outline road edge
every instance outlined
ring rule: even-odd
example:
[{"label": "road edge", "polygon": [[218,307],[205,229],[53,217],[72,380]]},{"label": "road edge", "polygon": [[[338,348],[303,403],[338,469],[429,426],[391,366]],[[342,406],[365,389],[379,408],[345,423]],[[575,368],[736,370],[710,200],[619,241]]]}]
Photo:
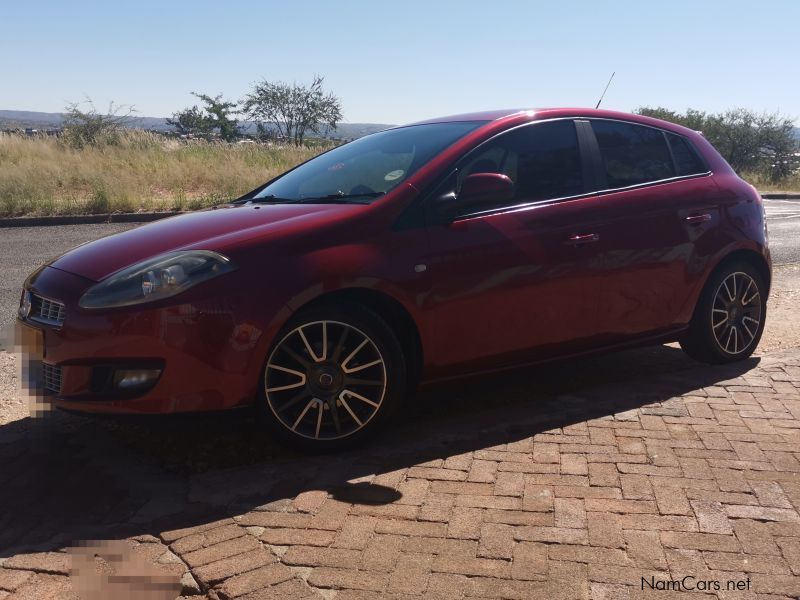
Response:
[{"label": "road edge", "polygon": [[185,214],[190,211],[161,211],[159,212],[124,213],[93,214],[89,215],[64,215],[21,217],[0,218],[0,228],[19,227],[34,227],[56,225],[111,223],[132,223],[149,222],[181,214]]}]

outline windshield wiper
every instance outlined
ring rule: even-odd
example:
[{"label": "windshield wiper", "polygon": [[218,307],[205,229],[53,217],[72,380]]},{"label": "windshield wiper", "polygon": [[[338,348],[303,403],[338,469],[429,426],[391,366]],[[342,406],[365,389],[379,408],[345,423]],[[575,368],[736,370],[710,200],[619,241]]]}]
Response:
[{"label": "windshield wiper", "polygon": [[288,198],[284,198],[278,197],[274,195],[267,195],[267,196],[244,199],[242,203],[252,202],[253,203],[272,203],[270,202],[279,203],[293,202],[296,201]]},{"label": "windshield wiper", "polygon": [[366,202],[348,202],[348,200],[352,200],[358,198],[376,198],[386,194],[386,192],[370,192],[347,194],[340,191],[335,193],[322,196],[305,198],[297,200],[297,202],[304,203],[338,203],[336,202],[349,203],[366,204]]}]

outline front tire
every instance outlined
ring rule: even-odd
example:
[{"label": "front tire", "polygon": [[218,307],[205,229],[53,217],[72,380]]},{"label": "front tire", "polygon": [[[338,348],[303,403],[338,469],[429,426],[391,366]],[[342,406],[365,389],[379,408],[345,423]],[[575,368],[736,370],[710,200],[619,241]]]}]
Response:
[{"label": "front tire", "polygon": [[756,348],[763,332],[766,318],[767,287],[762,276],[752,264],[742,261],[735,261],[723,265],[713,273],[702,292],[688,331],[680,341],[681,348],[694,359],[711,364],[724,364],[748,358]]},{"label": "front tire", "polygon": [[272,432],[282,440],[303,450],[320,451],[337,450],[364,442],[387,424],[403,400],[407,380],[406,361],[396,336],[383,319],[367,307],[359,306],[328,305],[304,310],[291,319],[278,335],[263,369],[258,402],[258,415]]}]

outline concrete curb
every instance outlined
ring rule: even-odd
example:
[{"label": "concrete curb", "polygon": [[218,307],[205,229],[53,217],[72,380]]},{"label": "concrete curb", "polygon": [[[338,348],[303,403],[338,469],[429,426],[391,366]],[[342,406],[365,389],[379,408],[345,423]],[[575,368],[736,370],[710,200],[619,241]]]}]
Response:
[{"label": "concrete curb", "polygon": [[800,192],[771,192],[761,194],[762,198],[766,199],[781,200],[800,200]]},{"label": "concrete curb", "polygon": [[83,215],[67,215],[24,217],[0,218],[0,228],[13,227],[32,227],[56,225],[88,224],[105,223],[128,223],[149,222],[180,214],[185,214],[187,211],[164,211],[162,212],[122,213]]}]

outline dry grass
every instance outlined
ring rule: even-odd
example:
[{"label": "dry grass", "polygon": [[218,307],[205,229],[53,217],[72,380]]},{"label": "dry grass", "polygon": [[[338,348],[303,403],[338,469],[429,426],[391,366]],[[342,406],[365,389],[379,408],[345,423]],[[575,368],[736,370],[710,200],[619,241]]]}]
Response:
[{"label": "dry grass", "polygon": [[763,175],[758,173],[743,173],[742,177],[757,188],[761,192],[800,192],[800,173],[796,173],[791,176],[776,182],[771,181],[769,177]]},{"label": "dry grass", "polygon": [[248,144],[236,145],[170,140],[149,132],[127,131],[114,143],[76,149],[57,139],[41,137],[30,138],[0,133],[0,216],[78,214],[156,210],[177,210],[202,208],[238,196],[302,161],[318,153],[321,148],[302,148]]},{"label": "dry grass", "polygon": [[[0,217],[27,215],[86,214],[159,210],[188,210],[201,208],[236,197],[300,162],[317,154],[322,148],[302,148],[245,144],[233,145],[168,139],[153,133],[134,130],[123,132],[117,142],[77,149],[55,138],[37,137],[30,138],[0,133]],[[773,183],[755,173],[744,176],[761,191],[800,190],[800,174],[778,183]]]}]

